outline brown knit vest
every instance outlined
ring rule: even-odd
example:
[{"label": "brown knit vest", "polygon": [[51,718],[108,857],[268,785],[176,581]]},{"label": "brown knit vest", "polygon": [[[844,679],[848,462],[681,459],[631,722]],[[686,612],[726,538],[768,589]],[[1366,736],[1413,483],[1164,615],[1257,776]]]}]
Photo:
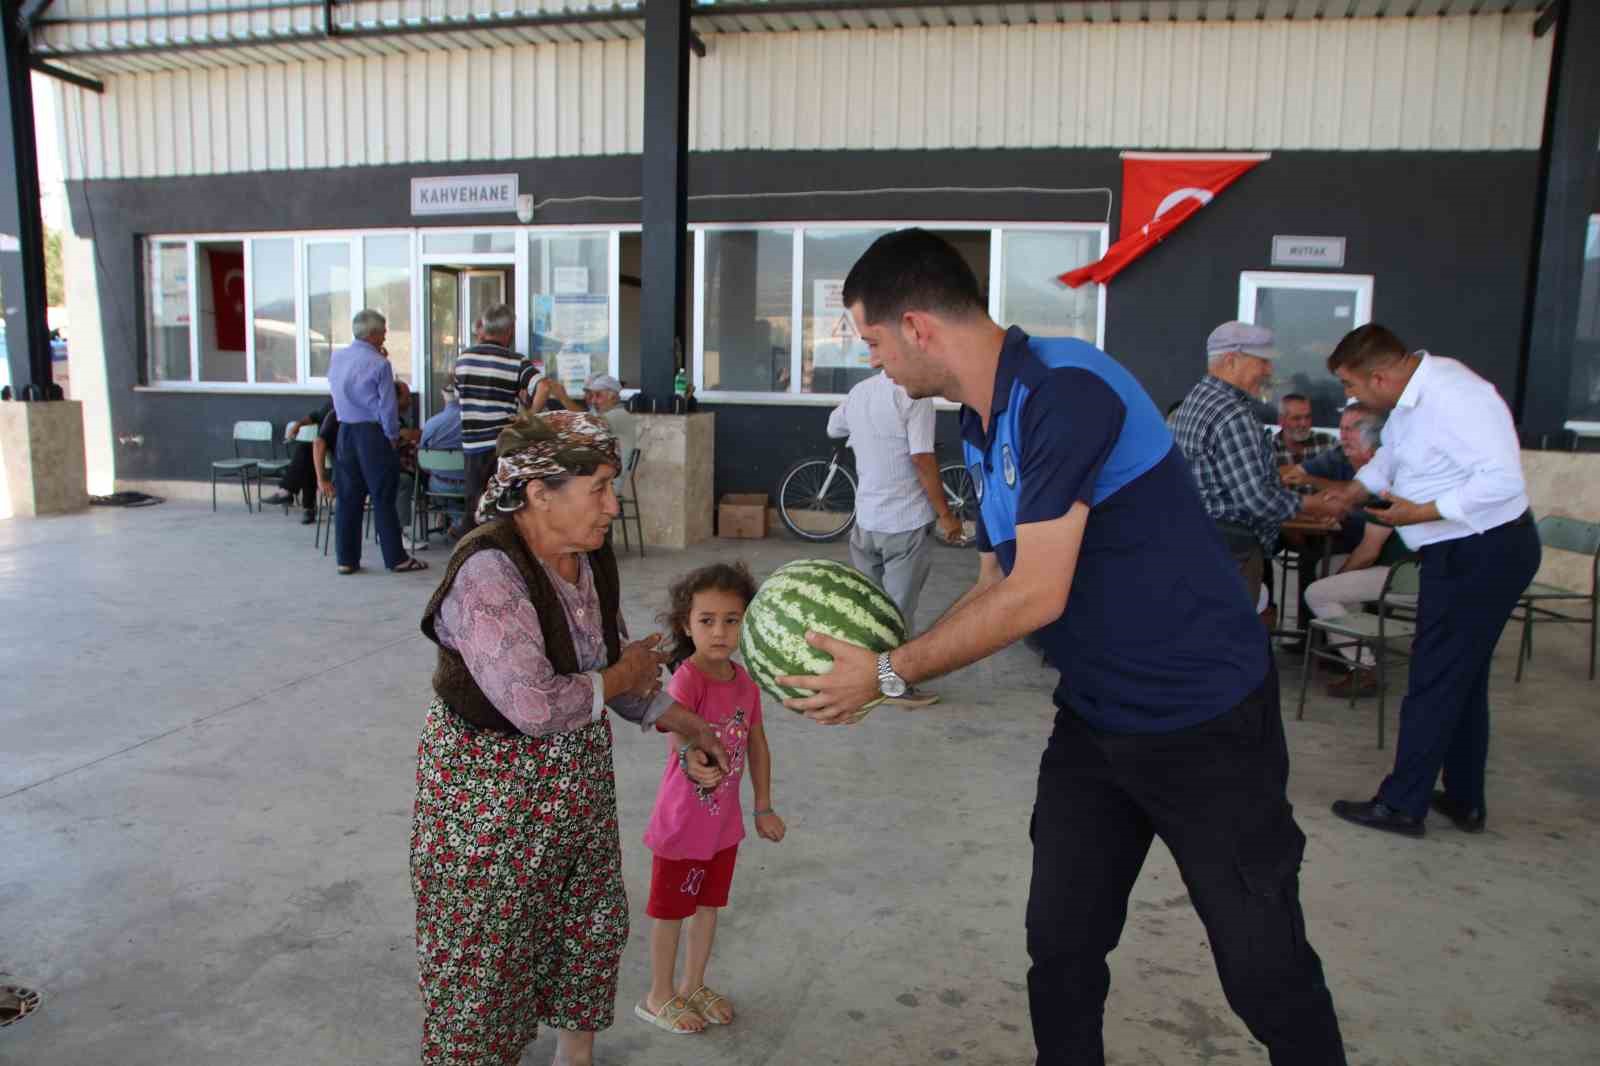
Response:
[{"label": "brown knit vest", "polygon": [[[547,658],[558,675],[582,673],[571,632],[557,593],[544,569],[526,548],[511,519],[502,518],[480,526],[459,542],[448,564],[440,584],[427,605],[421,623],[422,632],[438,646],[438,661],[432,680],[434,690],[460,718],[477,727],[513,734],[520,732],[495,707],[473,679],[461,655],[439,643],[434,621],[462,565],[474,552],[498,549],[510,558],[527,584],[527,593],[539,619]],[[588,555],[600,606],[608,667],[620,657],[620,591],[615,557],[609,542]]]}]

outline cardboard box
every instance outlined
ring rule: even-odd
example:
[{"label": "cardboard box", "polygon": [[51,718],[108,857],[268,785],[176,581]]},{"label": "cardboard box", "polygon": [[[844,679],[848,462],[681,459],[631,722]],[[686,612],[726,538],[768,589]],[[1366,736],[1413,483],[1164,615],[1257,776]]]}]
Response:
[{"label": "cardboard box", "polygon": [[718,536],[725,538],[758,539],[765,538],[767,531],[767,509],[768,497],[764,494],[726,494],[721,499],[718,510]]}]

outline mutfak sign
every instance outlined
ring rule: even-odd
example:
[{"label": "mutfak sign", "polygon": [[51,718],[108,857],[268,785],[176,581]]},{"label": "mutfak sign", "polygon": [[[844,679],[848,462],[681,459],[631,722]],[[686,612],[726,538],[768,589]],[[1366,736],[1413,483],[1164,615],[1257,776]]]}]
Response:
[{"label": "mutfak sign", "polygon": [[1345,239],[1341,237],[1314,236],[1274,235],[1272,242],[1271,265],[1276,266],[1303,266],[1337,268],[1344,266],[1345,254]]},{"label": "mutfak sign", "polygon": [[518,193],[518,174],[492,174],[436,177],[411,179],[411,214],[416,215],[501,213],[516,213]]}]

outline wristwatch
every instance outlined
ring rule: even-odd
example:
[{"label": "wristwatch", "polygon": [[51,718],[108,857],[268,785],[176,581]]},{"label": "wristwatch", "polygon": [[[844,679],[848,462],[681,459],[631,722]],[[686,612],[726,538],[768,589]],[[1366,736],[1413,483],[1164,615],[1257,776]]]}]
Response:
[{"label": "wristwatch", "polygon": [[895,672],[891,663],[891,653],[883,652],[877,658],[877,673],[881,692],[886,697],[893,698],[903,696],[909,687],[906,681]]}]

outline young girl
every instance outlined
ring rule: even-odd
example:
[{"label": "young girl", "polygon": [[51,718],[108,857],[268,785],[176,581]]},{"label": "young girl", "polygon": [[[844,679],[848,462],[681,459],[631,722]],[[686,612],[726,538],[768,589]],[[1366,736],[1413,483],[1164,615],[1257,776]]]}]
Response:
[{"label": "young girl", "polygon": [[[667,691],[678,702],[711,723],[728,754],[730,770],[713,790],[701,790],[684,774],[685,753],[673,743],[644,842],[655,853],[647,912],[655,921],[651,939],[652,986],[634,1012],[640,1019],[674,1034],[701,1032],[706,1025],[730,1024],[735,1014],[732,1002],[706,985],[705,975],[714,940],[719,908],[726,905],[739,842],[745,835],[739,785],[747,763],[753,785],[756,831],[773,842],[782,840],[786,827],[771,805],[771,757],[763,728],[758,687],[744,670],[730,660],[738,644],[745,609],[757,587],[745,566],[718,564],[695,571],[671,586],[668,621],[676,642],[671,657],[676,667]],[[684,919],[689,920],[685,969],[681,980],[674,981],[680,934]]]}]

